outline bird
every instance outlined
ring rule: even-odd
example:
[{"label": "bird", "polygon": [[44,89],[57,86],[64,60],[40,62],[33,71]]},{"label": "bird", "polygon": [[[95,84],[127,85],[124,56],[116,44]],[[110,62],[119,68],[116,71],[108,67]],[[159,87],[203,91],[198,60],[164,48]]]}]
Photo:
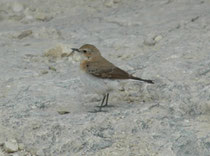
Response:
[{"label": "bird", "polygon": [[136,80],[144,82],[151,84],[155,83],[151,80],[144,79],[137,77],[136,77],[128,73],[122,69],[116,66],[103,57],[100,52],[94,45],[89,44],[85,44],[78,48],[72,48],[72,52],[77,52],[79,53],[81,57],[80,66],[80,79],[84,85],[89,89],[87,90],[96,93],[103,96],[101,103],[99,107],[99,111],[101,111],[101,108],[104,107],[108,106],[109,94],[112,91],[116,88],[116,81],[123,80],[130,80],[128,79]]}]

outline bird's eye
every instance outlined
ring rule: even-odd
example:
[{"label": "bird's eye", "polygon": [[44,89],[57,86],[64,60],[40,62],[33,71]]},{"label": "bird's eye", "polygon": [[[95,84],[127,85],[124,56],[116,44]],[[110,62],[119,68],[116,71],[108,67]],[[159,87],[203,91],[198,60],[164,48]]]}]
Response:
[{"label": "bird's eye", "polygon": [[87,53],[87,50],[83,50],[84,53]]}]

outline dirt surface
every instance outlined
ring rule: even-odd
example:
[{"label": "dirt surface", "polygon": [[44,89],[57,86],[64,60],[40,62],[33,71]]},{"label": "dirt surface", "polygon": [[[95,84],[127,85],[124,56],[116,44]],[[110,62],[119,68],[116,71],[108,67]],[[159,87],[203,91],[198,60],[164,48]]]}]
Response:
[{"label": "dirt surface", "polygon": [[[210,156],[210,150],[210,8],[210,0],[105,0],[101,1],[93,0],[7,0],[0,0],[0,156],[21,156],[25,155],[30,156],[34,155],[43,156],[91,155],[102,156],[135,156]],[[110,103],[112,107],[103,108],[105,112],[94,113],[90,111],[97,109],[101,98],[94,94],[90,94],[81,83],[79,77],[77,56],[71,55],[71,47],[79,47],[85,43],[94,44],[101,52],[104,57],[135,76],[154,80],[155,84],[150,85],[136,81],[123,81],[117,90],[110,95]]]}]

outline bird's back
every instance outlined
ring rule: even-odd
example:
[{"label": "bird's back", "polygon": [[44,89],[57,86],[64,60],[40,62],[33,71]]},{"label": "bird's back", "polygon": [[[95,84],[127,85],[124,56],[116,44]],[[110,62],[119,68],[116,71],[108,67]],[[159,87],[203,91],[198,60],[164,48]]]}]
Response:
[{"label": "bird's back", "polygon": [[129,79],[130,75],[128,73],[117,67],[103,57],[101,56],[97,56],[95,57],[94,57],[89,60],[83,61],[81,64],[81,68],[88,73],[96,77],[104,79]]}]

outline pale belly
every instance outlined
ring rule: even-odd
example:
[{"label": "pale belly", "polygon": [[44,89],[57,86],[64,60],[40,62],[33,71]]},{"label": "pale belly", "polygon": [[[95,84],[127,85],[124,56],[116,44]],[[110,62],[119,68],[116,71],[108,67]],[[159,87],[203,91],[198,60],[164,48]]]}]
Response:
[{"label": "pale belly", "polygon": [[100,95],[105,95],[105,94],[110,92],[114,90],[116,87],[117,89],[118,82],[114,80],[101,79],[93,76],[82,71],[80,74],[80,79],[83,84],[84,84],[87,89],[87,91],[89,91],[93,93],[96,93]]}]

